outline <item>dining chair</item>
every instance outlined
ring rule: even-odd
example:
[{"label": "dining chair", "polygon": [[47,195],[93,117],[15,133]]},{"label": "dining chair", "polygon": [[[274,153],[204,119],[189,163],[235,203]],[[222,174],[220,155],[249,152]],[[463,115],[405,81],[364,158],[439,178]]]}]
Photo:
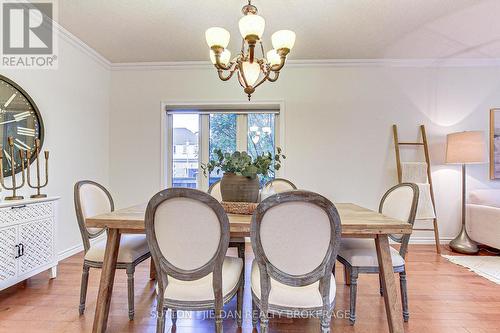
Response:
[{"label": "dining chair", "polygon": [[253,327],[256,328],[259,314],[261,333],[268,332],[269,314],[290,317],[319,317],[321,332],[330,332],[330,322],[335,303],[335,295],[336,291],[335,278],[332,272],[340,244],[341,230],[340,217],[333,203],[319,194],[302,190],[273,195],[260,203],[252,217],[251,232],[252,245],[255,255],[251,275]]},{"label": "dining chair", "polygon": [[[229,247],[232,248],[237,248],[238,253],[238,257],[242,259],[244,264],[245,262],[245,238],[243,237],[239,237],[237,238],[231,238],[229,243]],[[207,192],[218,201],[222,203],[221,184],[221,180],[219,180],[210,185],[210,186]]]},{"label": "dining chair", "polygon": [[[85,220],[88,217],[114,211],[114,203],[110,192],[103,186],[93,181],[87,180],[76,182],[74,189],[74,202],[78,224],[83,242],[85,255],[84,258],[80,297],[79,314],[83,315],[85,308],[89,274],[90,268],[102,268],[103,264],[106,245],[106,238],[90,242],[107,231],[101,228],[87,228]],[[129,234],[122,235],[119,250],[116,267],[118,269],[125,269],[127,274],[129,319],[134,320],[134,277],[135,267],[140,263],[150,257],[150,254],[145,235],[138,235]]]},{"label": "dining chair", "polygon": [[280,193],[297,189],[297,187],[295,184],[288,180],[283,178],[276,178],[271,180],[264,184],[263,189],[266,190],[270,189],[272,187],[275,193]]},{"label": "dining chair", "polygon": [[222,332],[222,307],[237,294],[237,324],[241,328],[242,318],[243,284],[243,261],[239,258],[226,256],[230,235],[230,227],[228,218],[223,208],[218,201],[206,193],[197,190],[184,188],[169,188],[158,193],[149,200],[145,216],[145,226],[147,239],[156,269],[158,285],[157,300],[157,332],[163,332],[165,328],[165,313],[169,307],[172,311],[172,324],[176,326],[177,310],[198,311],[215,309],[216,333]]},{"label": "dining chair", "polygon": [[[354,325],[356,318],[356,310],[357,282],[359,274],[366,273],[379,274],[379,265],[374,239],[342,239],[338,256],[338,260],[343,264],[344,268],[346,284],[350,285],[350,323]],[[412,183],[401,183],[389,189],[383,196],[379,205],[379,212],[389,217],[408,222],[413,226],[415,219],[419,194],[419,190],[417,185]],[[400,244],[399,252],[395,249],[390,247],[394,273],[399,273],[403,316],[405,322],[409,321],[408,299],[405,264],[405,257],[407,252],[410,235],[390,235],[391,239]],[[379,275],[380,289],[380,294],[383,295],[382,286]]]}]

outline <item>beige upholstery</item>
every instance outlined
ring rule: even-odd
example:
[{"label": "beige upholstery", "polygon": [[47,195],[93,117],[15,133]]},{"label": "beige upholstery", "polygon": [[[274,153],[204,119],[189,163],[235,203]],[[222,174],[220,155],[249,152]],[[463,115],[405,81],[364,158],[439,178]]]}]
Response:
[{"label": "beige upholstery", "polygon": [[264,252],[271,264],[282,271],[292,275],[298,275],[310,273],[320,265],[324,259],[329,246],[331,233],[330,221],[325,211],[313,204],[304,202],[290,202],[281,204],[269,209],[264,216],[261,223],[260,232],[261,241]]},{"label": "beige upholstery", "polygon": [[[278,306],[295,308],[311,308],[320,307],[323,305],[321,295],[319,291],[319,281],[307,286],[299,287],[294,287],[283,284],[271,278],[271,285],[269,297],[269,304]],[[252,264],[251,279],[251,285],[252,291],[257,298],[261,299],[260,271],[257,262],[254,260]],[[335,301],[336,288],[335,279],[332,273],[331,277],[330,288],[330,302],[331,304]]]},{"label": "beige upholstery", "polygon": [[[125,234],[121,236],[121,238],[117,263],[132,263],[140,257],[150,252],[149,250],[145,235]],[[87,252],[85,256],[86,260],[97,262],[103,262],[106,244],[106,239],[94,243]]]},{"label": "beige upholstery", "polygon": [[220,202],[222,202],[222,197],[221,190],[220,181],[218,181],[212,185],[214,186],[209,189],[209,194]]},{"label": "beige upholstery", "polygon": [[[111,211],[111,206],[110,201],[106,193],[102,189],[95,185],[91,184],[83,184],[80,188],[80,204],[82,209],[83,217],[85,218],[102,214],[107,213]],[[103,229],[100,228],[86,228],[91,235],[97,233]]]},{"label": "beige upholstery", "polygon": [[381,213],[387,216],[393,218],[403,221],[408,221],[412,206],[414,193],[412,188],[409,186],[402,186],[397,188],[388,194],[383,204]]},{"label": "beige upholstery", "polygon": [[[214,300],[213,283],[213,274],[211,273],[200,279],[192,281],[181,281],[168,276],[168,284],[165,289],[164,296],[165,299],[179,301],[209,301]],[[224,298],[236,290],[243,270],[243,263],[242,259],[233,257],[226,257],[223,264],[222,271],[222,282],[223,296]]]},{"label": "beige upholstery", "polygon": [[[159,248],[166,260],[176,267],[185,270],[193,270],[201,267],[213,258],[218,248],[221,236],[221,232],[220,223],[214,211],[208,206],[202,202],[189,198],[172,198],[161,203],[156,210],[154,228]],[[188,247],[191,251],[185,251]]]},{"label": "beige upholstery", "polygon": [[500,249],[500,190],[491,190],[484,189],[480,190],[473,190],[469,195],[469,202],[466,206],[466,230],[471,239],[479,243],[495,248]]},{"label": "beige upholstery", "polygon": [[[343,258],[351,264],[351,266],[360,267],[377,267],[379,266],[377,254],[375,246],[375,241],[372,239],[357,239],[343,238],[341,241],[341,246],[338,255]],[[391,247],[390,248],[391,256],[392,258],[393,266],[400,266],[404,265],[405,261],[400,255],[398,251]]]}]

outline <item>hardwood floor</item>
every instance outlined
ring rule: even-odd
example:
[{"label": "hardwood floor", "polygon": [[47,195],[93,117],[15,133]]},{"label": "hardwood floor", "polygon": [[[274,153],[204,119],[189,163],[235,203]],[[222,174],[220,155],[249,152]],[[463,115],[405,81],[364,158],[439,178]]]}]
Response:
[{"label": "hardwood floor", "polygon": [[[408,277],[410,320],[405,326],[406,332],[425,333],[491,333],[500,331],[500,286],[438,256],[431,245],[412,245],[409,250],[408,261]],[[100,274],[99,270],[91,268],[86,311],[82,317],[78,315],[82,254],[61,261],[57,279],[48,282],[48,273],[43,273],[27,281],[0,292],[0,332],[48,332],[52,333],[67,332],[91,332]],[[134,321],[128,321],[126,275],[124,270],[117,271],[109,319],[108,332],[156,332],[154,282],[149,279],[149,260],[137,267],[135,275],[135,303],[136,313]],[[332,332],[375,333],[388,332],[383,299],[380,294],[377,275],[361,275],[358,284],[357,322],[354,327],[349,325],[346,313],[349,307],[349,290],[344,284],[341,264],[337,263],[337,301],[336,310],[337,318],[332,321]],[[209,313],[179,313],[177,330],[173,330],[167,318],[166,332],[195,333],[214,332],[214,323]],[[315,319],[276,319],[270,319],[270,332],[319,332],[319,321]],[[224,321],[224,332],[251,332],[251,300],[247,278],[244,302],[245,316],[242,330],[238,331],[235,320],[230,317]],[[234,313],[236,306],[234,301],[224,308],[230,314]],[[251,247],[247,245],[247,269],[252,259]]]}]

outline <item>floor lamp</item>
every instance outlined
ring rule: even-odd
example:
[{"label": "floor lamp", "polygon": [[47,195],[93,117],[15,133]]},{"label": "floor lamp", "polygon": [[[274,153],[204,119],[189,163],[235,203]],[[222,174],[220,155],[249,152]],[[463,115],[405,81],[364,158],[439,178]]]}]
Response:
[{"label": "floor lamp", "polygon": [[478,252],[478,246],[468,235],[466,229],[466,164],[478,164],[486,162],[486,148],[484,132],[480,131],[466,131],[447,135],[446,164],[462,164],[462,214],[461,218],[462,228],[460,232],[449,244],[454,251],[466,254],[473,254]]}]

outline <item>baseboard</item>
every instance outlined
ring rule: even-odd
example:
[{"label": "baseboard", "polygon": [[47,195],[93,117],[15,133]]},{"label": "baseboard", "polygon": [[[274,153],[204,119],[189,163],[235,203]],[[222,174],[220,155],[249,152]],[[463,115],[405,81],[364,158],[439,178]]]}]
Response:
[{"label": "baseboard", "polygon": [[[58,255],[58,261],[61,261],[78,253],[83,251],[84,249],[83,244],[81,243],[59,252]],[[101,240],[105,238],[105,234],[103,234],[92,240],[91,239],[91,244],[93,244],[93,243]]]}]

